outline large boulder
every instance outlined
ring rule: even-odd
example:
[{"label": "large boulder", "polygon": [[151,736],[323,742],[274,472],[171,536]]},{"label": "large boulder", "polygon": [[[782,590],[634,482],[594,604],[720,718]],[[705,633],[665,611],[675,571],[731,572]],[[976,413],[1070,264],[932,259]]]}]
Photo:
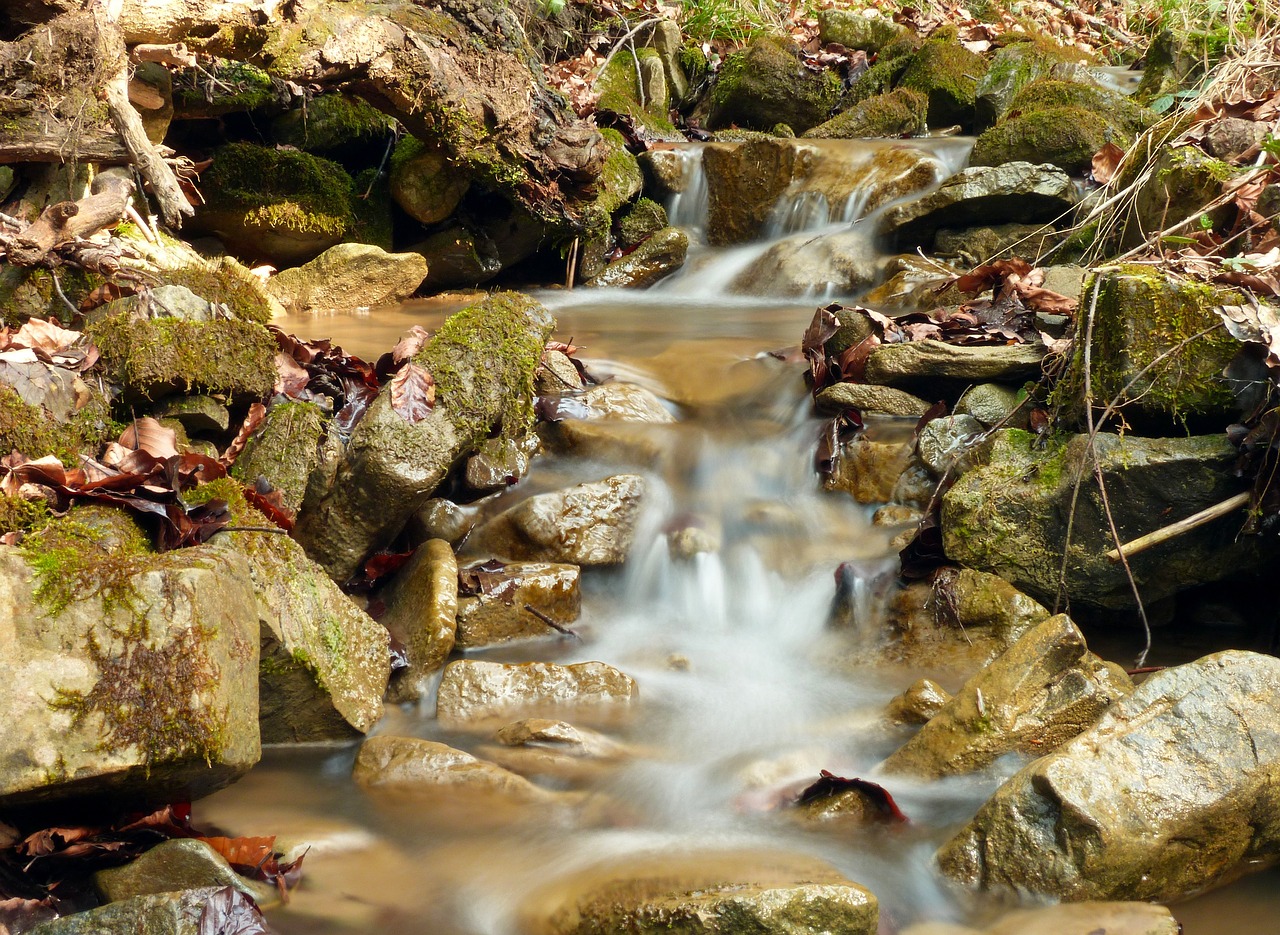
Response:
[{"label": "large boulder", "polygon": [[781,123],[787,124],[796,132],[801,133],[826,120],[838,105],[844,85],[836,71],[825,69],[815,72],[805,67],[794,47],[782,39],[767,37],[759,39],[725,59],[711,94],[712,105],[707,125],[711,129],[721,129],[733,126],[766,131]]},{"label": "large boulder", "polygon": [[1132,683],[1122,668],[1102,661],[1088,651],[1079,629],[1063,614],[1045,620],[1026,633],[1003,654],[971,679],[903,746],[882,763],[882,771],[934,778],[983,769],[1005,754],[1039,755],[1050,752],[1094,723],[1107,707],[1132,691]]},{"label": "large boulder", "polygon": [[[1122,542],[1226,500],[1240,489],[1234,471],[1236,451],[1223,435],[1159,439],[1098,433],[1091,455],[1087,436],[1078,434],[1040,451],[1032,433],[1013,429],[997,431],[979,450],[978,466],[962,474],[942,499],[943,544],[949,558],[1001,576],[1039,600],[1052,604],[1058,596],[1068,518],[1073,516],[1072,535],[1065,568],[1065,592],[1076,609],[1132,608],[1134,596],[1123,566],[1107,560],[1104,553],[1115,546],[1092,467],[1095,456],[1105,481],[1110,507]],[[1264,545],[1252,537],[1239,538],[1239,521],[1228,516],[1184,534],[1172,545],[1153,548],[1130,558],[1128,564],[1146,602],[1158,601],[1188,587],[1259,567],[1264,558]],[[1083,475],[1078,498],[1074,494],[1077,477]]]},{"label": "large boulder", "polygon": [[914,55],[899,81],[899,87],[915,91],[927,97],[927,121],[930,128],[944,128],[957,125],[967,128],[972,127],[978,82],[987,71],[987,60],[963,47],[958,41],[939,38],[927,40]]},{"label": "large boulder", "polygon": [[998,166],[972,166],[947,179],[937,190],[920,199],[890,208],[881,218],[881,231],[902,247],[931,246],[934,234],[941,228],[962,228],[981,224],[1051,222],[1068,212],[1076,203],[1075,188],[1069,176],[1056,166],[1033,164],[1029,162],[1013,162]]},{"label": "large boulder", "polygon": [[14,547],[0,546],[0,647],[10,672],[0,688],[0,715],[7,727],[0,738],[0,806],[7,809],[85,799],[108,800],[133,807],[197,798],[230,783],[256,763],[260,753],[258,718],[259,619],[248,561],[241,555],[209,545],[155,554],[127,513],[107,508],[80,508]]},{"label": "large boulder", "polygon": [[1119,898],[1168,902],[1185,898],[1273,864],[1280,858],[1280,793],[1280,736],[1274,714],[1280,703],[1280,658],[1229,650],[1154,675],[1109,710],[1096,725],[1055,752],[1034,761],[1001,786],[967,826],[941,848],[937,857],[945,875],[966,884],[1074,900]]},{"label": "large boulder", "polygon": [[692,935],[731,935],[749,932],[753,935],[875,935],[879,913],[875,896],[819,860],[786,854],[740,852],[733,855],[697,852],[690,854],[630,858],[556,881],[530,897],[520,911],[520,935],[600,935],[623,931],[637,935],[662,935],[675,931]]},{"label": "large boulder", "polygon": [[1038,79],[1048,77],[1077,81],[1088,80],[1088,67],[1070,59],[1070,52],[1052,43],[1029,40],[1012,42],[996,51],[989,68],[977,84],[975,108],[975,130],[982,131],[993,125],[1010,110],[1014,98],[1023,87]]},{"label": "large boulder", "polygon": [[334,246],[302,266],[282,271],[269,281],[269,288],[285,308],[294,311],[349,311],[359,308],[392,304],[412,295],[427,275],[427,261],[418,253],[390,253],[370,244],[346,243]]},{"label": "large boulder", "polygon": [[801,234],[774,244],[730,284],[731,292],[750,295],[799,296],[846,295],[860,291],[875,283],[881,275],[881,254],[865,232],[856,229],[819,236]]},{"label": "large boulder", "polygon": [[534,374],[554,321],[539,303],[515,293],[501,293],[487,297],[448,319],[414,361],[433,375],[437,392],[434,408],[420,421],[411,422],[392,407],[392,385],[385,387],[354,430],[330,488],[307,499],[295,535],[335,580],[347,581],[370,550],[389,541],[427,500],[455,463],[498,427],[508,437],[520,436],[531,421]]},{"label": "large boulder", "polygon": [[636,531],[645,485],[643,477],[631,474],[619,474],[598,481],[532,497],[503,512],[475,532],[468,548],[470,552],[491,554],[506,559],[560,562],[587,566],[620,564],[626,560]]},{"label": "large boulder", "polygon": [[900,88],[893,91],[867,98],[803,134],[805,138],[861,139],[886,137],[891,138],[918,136],[925,132],[928,101],[924,95],[906,88]]},{"label": "large boulder", "polygon": [[437,695],[437,716],[443,725],[452,728],[485,728],[495,719],[507,721],[523,716],[553,717],[562,712],[577,712],[581,718],[594,712],[608,718],[620,708],[624,711],[636,697],[636,685],[633,679],[619,670],[600,662],[587,662],[566,666],[543,663],[515,665],[459,659],[446,667]]}]

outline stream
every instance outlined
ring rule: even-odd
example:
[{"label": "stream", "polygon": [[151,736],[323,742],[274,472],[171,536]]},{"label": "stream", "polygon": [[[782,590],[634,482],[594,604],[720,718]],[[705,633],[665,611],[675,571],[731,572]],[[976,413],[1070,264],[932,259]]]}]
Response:
[{"label": "stream", "polygon": [[[584,573],[580,640],[558,636],[471,654],[496,661],[608,662],[636,678],[641,699],[625,720],[601,727],[633,752],[619,763],[573,779],[588,795],[580,809],[512,814],[496,806],[461,809],[425,796],[401,799],[363,793],[349,778],[357,744],[275,747],[245,779],[196,805],[195,821],[237,834],[277,834],[279,848],[309,844],[302,886],[267,917],[282,935],[365,933],[452,935],[519,935],[518,914],[530,895],[558,878],[616,856],[704,850],[793,852],[822,858],[877,895],[886,934],[917,921],[982,921],[997,909],[951,890],[932,868],[932,853],[993,791],[1000,779],[989,775],[932,782],[886,782],[910,824],[830,832],[796,824],[774,808],[777,790],[827,771],[875,779],[874,767],[909,735],[881,721],[883,704],[922,673],[859,666],[855,650],[876,637],[876,591],[866,586],[858,631],[826,628],[836,565],[851,561],[868,582],[896,566],[889,542],[898,529],[872,525],[872,508],[822,490],[811,464],[819,427],[797,364],[781,362],[766,352],[797,343],[817,304],[839,296],[766,297],[733,294],[733,278],[762,254],[765,243],[727,249],[696,247],[683,271],[646,293],[581,289],[535,294],[558,317],[557,338],[573,340],[593,374],[643,384],[671,403],[676,424],[634,426],[653,458],[599,461],[549,455],[535,459],[530,476],[500,497],[503,507],[531,494],[638,469],[650,480],[641,530],[625,567]],[[1173,908],[1188,934],[1272,935],[1280,924],[1280,888],[1273,870]],[[278,321],[287,332],[331,338],[349,352],[374,359],[414,323],[433,328],[464,302],[442,298],[364,313]],[[430,699],[420,708],[390,708],[375,732],[437,739],[485,758],[493,748],[489,736],[446,732],[435,723]],[[783,196],[770,236],[814,236],[860,223],[858,207],[789,203]],[[664,532],[692,523],[717,534],[721,549],[686,560],[672,559]],[[697,239],[706,211],[694,177],[671,216]],[[954,166],[967,156],[967,141],[946,140],[934,151]],[[889,436],[912,428],[884,422],[869,429]]]}]

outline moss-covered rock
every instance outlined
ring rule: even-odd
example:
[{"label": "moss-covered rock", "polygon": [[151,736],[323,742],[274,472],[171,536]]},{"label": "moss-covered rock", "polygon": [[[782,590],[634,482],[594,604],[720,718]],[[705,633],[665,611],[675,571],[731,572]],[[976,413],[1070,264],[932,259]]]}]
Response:
[{"label": "moss-covered rock", "polygon": [[794,49],[781,39],[763,38],[726,58],[711,94],[712,105],[708,125],[712,130],[734,126],[766,131],[779,123],[786,123],[798,134],[827,120],[838,104],[843,90],[843,83],[834,71],[811,72],[802,65]]},{"label": "moss-covered rock", "polygon": [[127,310],[110,315],[88,327],[88,332],[101,352],[103,365],[111,379],[123,385],[128,392],[151,400],[179,390],[197,390],[242,398],[260,399],[269,394],[276,380],[275,359],[277,344],[268,330],[258,323],[234,320],[200,322],[169,318],[134,320]]},{"label": "moss-covered rock", "polygon": [[492,295],[449,318],[414,360],[432,375],[438,388],[434,409],[422,421],[410,422],[392,408],[388,386],[371,405],[350,439],[331,489],[307,498],[296,534],[311,555],[337,580],[345,582],[370,550],[389,541],[427,500],[454,464],[493,432],[514,438],[526,434],[532,420],[533,379],[554,320],[538,302],[513,292]]},{"label": "moss-covered rock", "polygon": [[232,251],[244,256],[269,260],[280,266],[305,262],[347,237],[356,221],[351,206],[353,179],[338,164],[307,153],[263,147],[248,143],[230,143],[213,152],[213,165],[201,176],[206,203],[198,209],[192,227],[217,234]]},{"label": "moss-covered rock", "polygon": [[1009,111],[1025,113],[1055,107],[1071,107],[1100,112],[1118,130],[1131,137],[1150,127],[1159,117],[1151,110],[1136,103],[1124,94],[1077,81],[1044,78],[1028,83],[1011,99]]},{"label": "moss-covered rock", "polygon": [[680,228],[666,227],[654,233],[630,253],[608,264],[589,281],[589,285],[605,287],[647,288],[679,269],[685,262],[689,242],[687,233]]},{"label": "moss-covered rock", "polygon": [[913,55],[910,63],[902,75],[898,85],[925,95],[928,99],[928,122],[930,127],[938,128],[959,125],[967,128],[973,125],[978,81],[986,74],[987,63],[982,57],[969,51],[957,42],[944,39],[930,39]]},{"label": "moss-covered rock", "polygon": [[256,110],[269,106],[277,100],[277,90],[272,78],[262,69],[246,62],[218,60],[200,70],[192,68],[180,72],[174,81],[174,119],[192,119],[213,117]]},{"label": "moss-covered rock", "polygon": [[0,310],[4,323],[16,328],[30,318],[65,317],[67,311],[54,286],[55,274],[63,292],[73,304],[78,305],[95,288],[106,281],[101,275],[65,266],[56,272],[41,268],[16,266],[6,263],[0,267]]},{"label": "moss-covered rock", "polygon": [[880,15],[866,16],[860,11],[829,9],[818,13],[819,39],[824,44],[837,43],[849,49],[863,50],[870,55],[878,52],[906,32],[905,28]]},{"label": "moss-covered rock", "polygon": [[[1152,40],[1148,48],[1141,82],[1134,94],[1135,100],[1148,105],[1166,95],[1170,96],[1193,85],[1202,74],[1211,58],[1203,36],[1192,32],[1165,28],[1159,31]],[[1220,46],[1216,51],[1219,56],[1222,50]]]},{"label": "moss-covered rock", "polygon": [[634,56],[626,50],[614,55],[595,85],[600,95],[598,108],[630,116],[633,121],[659,139],[682,139],[668,116],[669,97],[661,54],[654,48],[638,48]]},{"label": "moss-covered rock", "polygon": [[668,224],[667,213],[661,205],[649,198],[641,198],[618,219],[617,226],[617,240],[624,249],[636,246]]},{"label": "moss-covered rock", "polygon": [[80,453],[96,456],[99,447],[113,431],[109,402],[96,387],[84,383],[67,372],[50,371],[47,376],[40,376],[52,387],[63,387],[57,394],[58,403],[53,393],[46,395],[45,400],[53,405],[29,404],[11,386],[0,382],[0,447],[5,451],[16,451],[33,459],[55,454],[66,466],[78,465]]},{"label": "moss-covered rock", "polygon": [[452,163],[440,147],[426,144],[412,136],[406,136],[397,145],[390,161],[390,189],[393,200],[410,216],[425,224],[434,224],[444,220],[452,214],[470,185],[470,178]]},{"label": "moss-covered rock", "polygon": [[912,62],[911,49],[892,58],[882,55],[881,60],[863,72],[843,96],[840,106],[846,109],[869,98],[886,93],[894,89],[900,79]]},{"label": "moss-covered rock", "polygon": [[[1200,217],[1199,225],[1217,228],[1229,222],[1235,208],[1229,203],[1207,211],[1205,207],[1221,195],[1224,183],[1233,178],[1240,170],[1223,161],[1207,155],[1196,145],[1162,146],[1158,152],[1152,170],[1138,189],[1131,212],[1126,219],[1119,237],[1119,247],[1126,250],[1137,246],[1153,235],[1191,218]],[[1135,145],[1142,146],[1153,144],[1148,134]],[[1127,184],[1130,179],[1122,175],[1118,184]]]},{"label": "moss-covered rock", "polygon": [[893,138],[919,135],[925,131],[928,101],[923,94],[904,88],[867,98],[822,124],[807,131],[804,136],[808,138],[840,138],[851,139],[888,137]]},{"label": "moss-covered rock", "polygon": [[356,219],[349,239],[354,242],[376,246],[389,252],[393,250],[394,235],[393,226],[393,211],[394,203],[391,195],[388,174],[379,172],[378,167],[369,167],[354,176],[352,209]]},{"label": "moss-covered rock", "polygon": [[361,99],[349,96],[339,91],[319,95],[299,107],[276,117],[271,124],[272,135],[278,144],[290,146],[309,152],[321,152],[352,143],[369,144],[385,140],[396,124],[394,120]]},{"label": "moss-covered rock", "polygon": [[253,485],[260,476],[281,493],[284,506],[295,514],[300,507],[312,474],[320,466],[322,443],[328,435],[329,417],[315,402],[291,401],[273,405],[268,411],[261,427],[249,440],[231,470],[232,475],[247,485]]},{"label": "moss-covered rock", "polygon": [[1038,79],[1050,77],[1075,81],[1088,81],[1088,69],[1079,62],[1079,54],[1047,41],[1037,41],[1029,38],[1024,41],[1015,41],[997,51],[976,90],[975,117],[975,128],[980,131],[993,125],[1009,111],[1013,100],[1023,87]]}]

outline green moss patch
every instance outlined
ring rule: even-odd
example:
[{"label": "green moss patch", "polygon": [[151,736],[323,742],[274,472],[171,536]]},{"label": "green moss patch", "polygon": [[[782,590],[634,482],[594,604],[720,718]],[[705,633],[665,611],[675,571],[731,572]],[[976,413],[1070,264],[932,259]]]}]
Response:
[{"label": "green moss patch", "polygon": [[827,120],[836,108],[843,93],[843,83],[834,71],[813,72],[803,67],[794,49],[782,40],[767,38],[755,41],[745,49],[728,56],[721,68],[711,99],[712,107],[707,126],[713,129],[735,126],[764,131],[784,122],[800,134]]},{"label": "green moss patch", "polygon": [[1133,136],[1155,123],[1157,114],[1119,93],[1077,82],[1046,79],[1030,82],[1014,96],[1010,103],[1010,113],[1028,112],[1057,107],[1071,107],[1094,111],[1104,116],[1115,127]]},{"label": "green moss patch", "polygon": [[628,115],[637,123],[664,137],[678,137],[677,132],[663,106],[654,106],[655,102],[650,100],[640,101],[641,82],[637,62],[658,58],[658,52],[652,48],[637,49],[634,58],[628,51],[615,55],[599,78],[596,87],[600,94],[598,108]]},{"label": "green moss patch", "polygon": [[973,124],[978,81],[985,75],[988,65],[982,57],[969,51],[957,42],[936,38],[926,41],[914,55],[900,80],[900,86],[916,91],[928,98],[928,122],[931,127],[944,127],[958,124],[970,128]]},{"label": "green moss patch", "polygon": [[1009,118],[982,133],[978,138],[970,159],[971,164],[995,166],[1014,161],[1055,164],[1069,173],[1081,174],[1091,166],[1092,156],[1108,142],[1113,141],[1123,147],[1129,140],[1116,131],[1104,114],[1075,107],[1050,107],[1019,116]]},{"label": "green moss patch", "polygon": [[246,225],[272,229],[283,229],[343,237],[355,222],[351,209],[352,179],[338,164],[310,154],[292,150],[279,150],[246,143],[232,143],[215,150],[212,165],[201,177],[209,211],[230,210],[244,213]]},{"label": "green moss patch", "polygon": [[112,431],[108,402],[95,390],[89,387],[89,401],[66,422],[58,422],[44,407],[28,405],[9,385],[0,384],[0,447],[6,452],[16,450],[32,459],[51,454],[57,456],[64,464],[75,465],[81,452],[94,454]]},{"label": "green moss patch", "polygon": [[808,131],[805,136],[811,138],[838,138],[851,139],[874,138],[896,138],[921,134],[926,130],[927,99],[924,95],[906,88],[900,88],[894,91],[872,97],[862,101],[823,124]]}]

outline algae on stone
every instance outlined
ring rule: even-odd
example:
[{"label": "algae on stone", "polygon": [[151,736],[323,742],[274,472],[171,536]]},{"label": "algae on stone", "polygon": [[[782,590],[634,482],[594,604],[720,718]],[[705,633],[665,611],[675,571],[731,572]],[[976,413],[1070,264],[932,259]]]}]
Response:
[{"label": "algae on stone", "polygon": [[893,91],[867,98],[822,124],[811,129],[803,135],[807,138],[832,138],[853,139],[887,137],[894,138],[920,135],[926,128],[927,98],[918,92],[904,87]]},{"label": "algae on stone", "polygon": [[928,100],[928,125],[935,129],[958,124],[964,127],[972,127],[978,82],[987,71],[987,63],[982,57],[969,51],[956,41],[936,38],[926,41],[914,55],[899,81],[899,86],[924,94]]},{"label": "algae on stone", "polygon": [[735,125],[750,129],[767,130],[779,123],[787,123],[798,134],[827,120],[838,104],[843,90],[842,82],[834,71],[826,70],[815,73],[803,67],[795,51],[783,39],[763,38],[726,57],[711,93],[712,106],[708,121],[708,128],[721,129]]}]

